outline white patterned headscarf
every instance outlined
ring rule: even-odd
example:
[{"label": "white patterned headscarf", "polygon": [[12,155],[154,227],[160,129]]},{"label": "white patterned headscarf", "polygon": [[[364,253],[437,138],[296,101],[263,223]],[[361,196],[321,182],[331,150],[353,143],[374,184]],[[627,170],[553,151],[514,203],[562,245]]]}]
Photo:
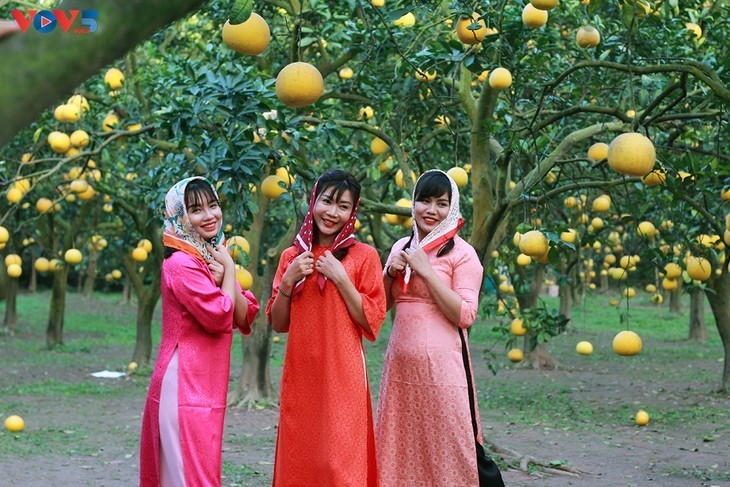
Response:
[{"label": "white patterned headscarf", "polygon": [[[414,224],[413,236],[410,247],[414,249],[420,248],[427,252],[432,249],[441,247],[449,240],[453,238],[464,223],[459,206],[459,192],[458,187],[453,179],[445,172],[438,170],[430,170],[423,173],[419,178],[414,188],[412,198],[412,216]],[[420,241],[416,224],[415,213],[416,191],[421,180],[426,175],[435,172],[441,173],[449,180],[451,188],[451,194],[449,214],[431,231]],[[406,287],[410,279],[412,271],[408,264],[405,269],[404,280],[404,287]]]},{"label": "white patterned headscarf", "polygon": [[225,241],[222,225],[217,236],[211,242],[207,242],[195,229],[190,222],[185,205],[185,189],[192,180],[202,180],[209,184],[217,199],[218,197],[215,187],[208,179],[201,177],[191,177],[178,182],[169,190],[165,198],[165,213],[163,237],[163,243],[166,247],[170,247],[209,261],[213,257],[207,249],[207,245],[215,246]]}]

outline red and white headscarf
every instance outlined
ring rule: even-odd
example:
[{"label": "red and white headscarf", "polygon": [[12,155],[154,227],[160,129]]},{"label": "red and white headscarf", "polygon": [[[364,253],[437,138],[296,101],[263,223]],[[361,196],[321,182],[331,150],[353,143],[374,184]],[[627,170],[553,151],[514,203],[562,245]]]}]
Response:
[{"label": "red and white headscarf", "polygon": [[[163,237],[163,246],[176,249],[204,260],[209,260],[213,257],[207,249],[207,243],[192,225],[189,219],[185,203],[185,189],[190,182],[197,179],[202,180],[209,184],[217,199],[218,197],[215,187],[208,179],[201,177],[191,177],[178,182],[169,190],[165,198],[165,215]],[[210,245],[214,246],[220,243],[226,243],[221,224],[219,232]]]},{"label": "red and white headscarf", "polygon": [[[453,179],[445,172],[438,170],[429,170],[422,174],[414,187],[412,198],[412,216],[414,224],[413,233],[410,248],[415,249],[420,248],[427,252],[433,249],[438,249],[455,236],[464,223],[459,207],[459,192],[458,187]],[[424,175],[438,171],[448,178],[451,188],[451,195],[449,212],[443,220],[421,240],[416,226],[415,209],[416,188],[418,187],[418,182]],[[412,270],[408,264],[405,269],[404,278],[404,289],[406,288],[411,276]]]},{"label": "red and white headscarf", "polygon": [[[315,203],[316,205],[318,181],[314,185],[310,199],[308,211],[305,217],[302,225],[294,241],[293,245],[299,250],[299,254],[312,250],[314,238],[314,223],[313,214]],[[359,198],[354,204],[350,217],[343,227],[337,235],[330,249],[331,252],[346,248],[356,243],[354,235],[359,202]],[[320,290],[323,290],[327,279],[324,275],[319,274],[317,280]],[[294,291],[297,295],[301,290],[305,277],[296,284]]]}]

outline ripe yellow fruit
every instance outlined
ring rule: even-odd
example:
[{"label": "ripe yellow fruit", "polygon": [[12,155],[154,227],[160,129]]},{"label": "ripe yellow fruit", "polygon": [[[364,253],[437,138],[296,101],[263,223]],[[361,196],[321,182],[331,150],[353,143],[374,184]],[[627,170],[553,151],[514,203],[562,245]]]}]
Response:
[{"label": "ripe yellow fruit", "polygon": [[468,183],[468,174],[463,168],[459,167],[452,167],[446,172],[454,181],[459,188],[466,186]]},{"label": "ripe yellow fruit", "polygon": [[663,296],[661,294],[655,293],[652,297],[651,299],[652,303],[657,304],[657,305],[662,304],[663,300]]},{"label": "ripe yellow fruit", "polygon": [[243,23],[234,25],[227,20],[222,30],[222,38],[227,47],[241,53],[254,56],[262,53],[267,47],[270,41],[271,36],[270,29],[267,23],[261,16],[256,13],[252,12],[249,18]]},{"label": "ripe yellow fruit", "polygon": [[522,253],[521,253],[517,256],[516,261],[516,263],[521,266],[525,266],[529,265],[532,261],[531,257]]},{"label": "ripe yellow fruit", "polygon": [[72,123],[78,122],[81,116],[81,111],[80,107],[74,104],[66,104],[62,105],[56,109],[57,112],[60,111],[60,121]]},{"label": "ripe yellow fruit", "polygon": [[131,256],[134,261],[139,262],[143,262],[147,260],[148,258],[148,253],[144,248],[140,247],[136,247],[132,252]]},{"label": "ripe yellow fruit", "polygon": [[657,232],[655,227],[652,222],[647,221],[643,221],[638,225],[637,230],[637,234],[641,237],[649,239],[653,239]]},{"label": "ripe yellow fruit", "polygon": [[511,349],[508,353],[508,358],[511,362],[516,363],[520,362],[523,360],[524,356],[523,351],[520,349]]},{"label": "ripe yellow fruit", "polygon": [[0,226],[0,244],[4,244],[8,242],[10,236],[9,232],[5,227],[1,226]]},{"label": "ripe yellow fruit", "polygon": [[316,102],[320,97],[324,90],[324,82],[321,74],[318,69],[310,64],[303,62],[294,62],[284,67],[279,73],[276,80],[276,93],[279,100],[287,106],[297,108],[305,107]]},{"label": "ripe yellow fruit", "polygon": [[409,12],[394,21],[393,24],[398,27],[412,27],[416,22],[415,15],[411,12]]},{"label": "ripe yellow fruit", "polygon": [[627,287],[624,291],[624,297],[629,298],[629,299],[635,297],[635,295],[636,293],[634,288],[632,287]]},{"label": "ripe yellow fruit", "polygon": [[601,218],[597,217],[596,217],[592,219],[590,224],[594,230],[599,230],[603,228],[605,224],[605,223]]},{"label": "ripe yellow fruit", "polygon": [[123,82],[125,78],[124,74],[119,69],[115,68],[110,68],[105,74],[104,79],[104,83],[112,90],[118,90],[123,86]]},{"label": "ripe yellow fruit", "polygon": [[20,256],[16,254],[7,254],[4,261],[6,266],[15,265],[20,265],[22,264],[22,260]]},{"label": "ripe yellow fruit", "polygon": [[531,230],[522,235],[519,242],[519,249],[524,254],[533,257],[541,257],[548,253],[549,249],[548,239],[540,230]]},{"label": "ripe yellow fruit", "polygon": [[49,260],[43,257],[41,257],[35,260],[34,266],[35,270],[39,272],[47,272],[49,269]]},{"label": "ripe yellow fruit", "polygon": [[378,155],[386,152],[389,148],[388,144],[379,137],[374,137],[371,142],[370,147],[371,152],[375,155]]},{"label": "ripe yellow fruit", "polygon": [[81,263],[83,259],[82,253],[78,249],[72,248],[65,251],[64,258],[65,262],[71,265],[75,265]]},{"label": "ripe yellow fruit", "polygon": [[609,211],[611,203],[611,199],[607,195],[603,195],[598,197],[593,201],[592,206],[592,210],[595,212],[605,212]]},{"label": "ripe yellow fruit", "polygon": [[479,83],[483,83],[487,79],[489,75],[489,71],[487,70],[485,70],[477,76],[477,79]]},{"label": "ripe yellow fruit", "polygon": [[618,333],[613,340],[613,349],[618,355],[625,356],[631,356],[636,355],[642,351],[642,341],[638,334],[632,331],[625,330]]},{"label": "ripe yellow fruit", "polygon": [[66,103],[78,106],[82,113],[89,112],[90,108],[88,101],[83,95],[77,95],[79,94],[71,96]]},{"label": "ripe yellow fruit", "polygon": [[263,195],[268,198],[273,199],[278,199],[283,193],[287,192],[284,181],[280,177],[276,175],[272,175],[267,177],[262,181],[261,186],[261,190]]},{"label": "ripe yellow fruit", "polygon": [[682,272],[681,267],[677,264],[672,262],[665,265],[664,269],[666,278],[671,279],[675,279],[681,276]]},{"label": "ripe yellow fruit", "polygon": [[47,140],[53,151],[60,154],[64,154],[70,149],[71,143],[69,136],[67,134],[57,131],[53,131],[48,135]]},{"label": "ripe yellow fruit", "polygon": [[647,186],[651,187],[661,185],[665,183],[666,179],[666,171],[660,168],[650,172],[642,177],[642,182]]},{"label": "ripe yellow fruit", "polygon": [[352,69],[348,67],[341,68],[338,74],[340,78],[344,80],[348,80],[352,78],[354,75],[354,73]]},{"label": "ripe yellow fruit", "polygon": [[588,25],[589,26],[584,26],[579,29],[576,35],[576,41],[578,45],[582,48],[592,48],[597,46],[600,42],[600,35],[599,31],[592,26]]},{"label": "ripe yellow fruit", "polygon": [[114,279],[119,279],[122,277],[122,273],[121,270],[117,269],[113,269],[115,270],[112,270],[111,274]]},{"label": "ripe yellow fruit", "polygon": [[12,416],[7,417],[5,421],[5,428],[9,431],[14,433],[21,432],[24,428],[24,420],[20,416],[14,415],[10,415]]},{"label": "ripe yellow fruit", "polygon": [[656,154],[653,142],[645,136],[634,132],[620,134],[610,143],[607,157],[609,166],[618,173],[633,176],[644,176],[653,170],[656,158]]},{"label": "ripe yellow fruit", "polygon": [[650,418],[647,412],[643,410],[641,410],[636,413],[635,421],[638,426],[644,426],[649,423],[650,419]]},{"label": "ripe yellow fruit", "polygon": [[564,199],[564,205],[567,209],[571,209],[575,208],[578,204],[578,202],[576,198],[572,196],[571,196]]},{"label": "ripe yellow fruit", "polygon": [[89,185],[86,180],[80,179],[75,179],[70,183],[70,188],[73,193],[83,193],[87,191],[89,187]]},{"label": "ripe yellow fruit", "polygon": [[227,248],[230,254],[234,260],[238,260],[241,251],[246,253],[250,253],[250,245],[248,241],[244,237],[240,236],[234,236],[226,241]]},{"label": "ripe yellow fruit", "polygon": [[673,291],[677,289],[678,289],[678,283],[677,279],[664,278],[662,281],[662,288],[667,291]]},{"label": "ripe yellow fruit", "polygon": [[[461,17],[456,24],[456,30],[457,36],[462,43],[469,45],[474,45],[479,43],[486,37],[487,33],[486,23],[485,23],[484,19],[477,20],[481,16],[475,12],[469,17]],[[479,27],[473,30],[469,30],[468,27],[474,23],[478,23]]]},{"label": "ripe yellow fruit", "polygon": [[[403,173],[401,169],[399,169],[396,173],[395,178],[395,182],[397,186],[403,189],[406,189],[406,185],[404,179]],[[411,172],[411,179],[414,184],[416,183],[416,175],[412,170]]]},{"label": "ripe yellow fruit", "polygon": [[246,269],[240,266],[236,268],[236,277],[239,284],[244,291],[250,289],[253,283],[253,277],[251,273]]},{"label": "ripe yellow fruit", "polygon": [[727,188],[722,191],[721,192],[721,199],[725,201],[730,201],[730,188]]},{"label": "ripe yellow fruit", "polygon": [[532,28],[538,28],[543,26],[547,23],[548,17],[548,13],[546,10],[542,10],[535,8],[531,3],[525,4],[522,14],[522,18],[523,22],[527,27]]},{"label": "ripe yellow fruit", "polygon": [[119,125],[119,119],[117,115],[113,112],[109,112],[105,118],[102,123],[102,130],[106,132],[113,130],[117,126]]},{"label": "ripe yellow fruit", "polygon": [[95,196],[96,192],[93,187],[89,185],[87,189],[84,191],[80,193],[78,193],[78,198],[84,201],[88,201],[92,199]]},{"label": "ripe yellow fruit", "polygon": [[608,144],[600,142],[601,143],[596,143],[591,146],[588,151],[587,156],[594,161],[599,161],[607,158],[608,152],[608,148],[609,148]]},{"label": "ripe yellow fruit", "polygon": [[578,235],[576,230],[572,229],[569,229],[565,232],[561,232],[560,236],[561,240],[562,240],[567,243],[574,243],[577,241],[577,237]]},{"label": "ripe yellow fruit", "polygon": [[648,293],[655,293],[656,291],[656,286],[653,284],[647,284],[645,288],[645,291]]},{"label": "ripe yellow fruit", "polygon": [[130,362],[127,367],[127,368],[128,373],[133,373],[137,370],[138,366],[139,365],[135,362]]},{"label": "ripe yellow fruit", "polygon": [[21,276],[22,274],[22,268],[20,265],[16,264],[12,264],[8,266],[7,267],[7,273],[8,277],[13,278],[17,278]]},{"label": "ripe yellow fruit", "polygon": [[527,334],[527,329],[524,324],[524,319],[520,318],[515,318],[511,323],[511,333],[516,336],[523,336]]},{"label": "ripe yellow fruit", "polygon": [[576,352],[582,355],[591,355],[593,352],[593,347],[591,343],[587,341],[580,341],[576,346]]},{"label": "ripe yellow fruit", "polygon": [[153,245],[151,241],[147,239],[143,239],[138,242],[137,248],[138,247],[140,247],[144,249],[148,254],[152,252],[153,248]]},{"label": "ripe yellow fruit", "polygon": [[507,88],[511,85],[513,80],[511,73],[508,69],[502,67],[498,67],[491,72],[489,76],[489,84],[492,89],[498,90],[502,90]]},{"label": "ripe yellow fruit", "polygon": [[530,3],[536,8],[542,10],[550,10],[557,6],[559,0],[530,0]]},{"label": "ripe yellow fruit", "polygon": [[[370,2],[373,7],[380,8],[384,6],[385,5],[385,1],[383,0],[371,0],[371,2]],[[278,342],[279,341],[275,339],[279,337],[275,337],[274,341]]]},{"label": "ripe yellow fruit", "polygon": [[365,120],[372,118],[374,114],[374,109],[370,106],[364,106],[366,107],[362,107],[359,111],[358,119],[367,119]]},{"label": "ripe yellow fruit", "polygon": [[686,267],[687,273],[692,279],[702,281],[709,279],[712,273],[712,267],[709,261],[702,257],[691,257],[687,259]]},{"label": "ripe yellow fruit", "polygon": [[281,178],[284,182],[287,189],[293,184],[295,180],[295,176],[290,174],[286,167],[280,167],[276,169],[275,174]]},{"label": "ripe yellow fruit", "polygon": [[88,133],[83,130],[76,130],[71,134],[70,138],[70,142],[72,146],[80,148],[87,147],[89,144],[89,137]]},{"label": "ripe yellow fruit", "polygon": [[50,199],[46,198],[39,198],[36,202],[36,208],[38,212],[42,214],[48,212],[52,212],[53,208],[53,203]]},{"label": "ripe yellow fruit", "polygon": [[421,82],[429,82],[434,80],[437,76],[437,71],[428,71],[417,69],[415,72],[415,77]]},{"label": "ripe yellow fruit", "polygon": [[688,31],[689,35],[695,39],[699,39],[701,38],[703,33],[702,29],[698,24],[691,22],[687,22],[685,25],[687,31]]}]

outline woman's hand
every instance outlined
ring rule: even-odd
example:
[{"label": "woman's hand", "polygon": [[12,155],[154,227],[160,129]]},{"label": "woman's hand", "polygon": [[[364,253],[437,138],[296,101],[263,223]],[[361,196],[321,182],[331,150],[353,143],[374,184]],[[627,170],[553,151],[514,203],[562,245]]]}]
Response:
[{"label": "woman's hand", "polygon": [[421,275],[424,276],[433,270],[429,261],[428,257],[421,248],[414,249],[408,248],[401,252],[401,254],[412,270]]},{"label": "woman's hand", "polygon": [[398,273],[403,273],[407,264],[404,252],[402,251],[395,254],[388,265],[389,269],[386,269],[388,273],[389,277],[397,276]]},{"label": "woman's hand", "polygon": [[225,273],[225,269],[223,265],[215,260],[209,260],[207,264],[213,276],[215,283],[219,288],[222,284]]},{"label": "woman's hand", "polygon": [[282,281],[288,284],[290,288],[302,279],[314,272],[314,265],[313,252],[307,251],[296,257],[290,264],[282,277]]},{"label": "woman's hand", "polygon": [[220,244],[214,247],[208,245],[208,249],[213,257],[214,262],[218,263],[222,265],[225,271],[231,269],[235,272],[235,264],[227,249],[224,245],[220,245]]},{"label": "woman's hand", "polygon": [[341,262],[328,250],[324,255],[319,257],[315,265],[316,270],[332,281],[336,284],[344,282],[344,280],[350,280]]}]

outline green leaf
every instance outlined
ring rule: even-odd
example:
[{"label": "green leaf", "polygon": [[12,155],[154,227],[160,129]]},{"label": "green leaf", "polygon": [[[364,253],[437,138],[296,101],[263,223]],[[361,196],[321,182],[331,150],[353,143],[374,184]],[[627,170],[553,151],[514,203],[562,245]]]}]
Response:
[{"label": "green leaf", "polygon": [[233,25],[237,25],[243,23],[248,20],[252,12],[253,6],[252,0],[235,0],[230,15],[230,23]]},{"label": "green leaf", "polygon": [[593,16],[603,5],[605,2],[605,0],[591,0],[587,8],[587,12],[589,16]]}]

